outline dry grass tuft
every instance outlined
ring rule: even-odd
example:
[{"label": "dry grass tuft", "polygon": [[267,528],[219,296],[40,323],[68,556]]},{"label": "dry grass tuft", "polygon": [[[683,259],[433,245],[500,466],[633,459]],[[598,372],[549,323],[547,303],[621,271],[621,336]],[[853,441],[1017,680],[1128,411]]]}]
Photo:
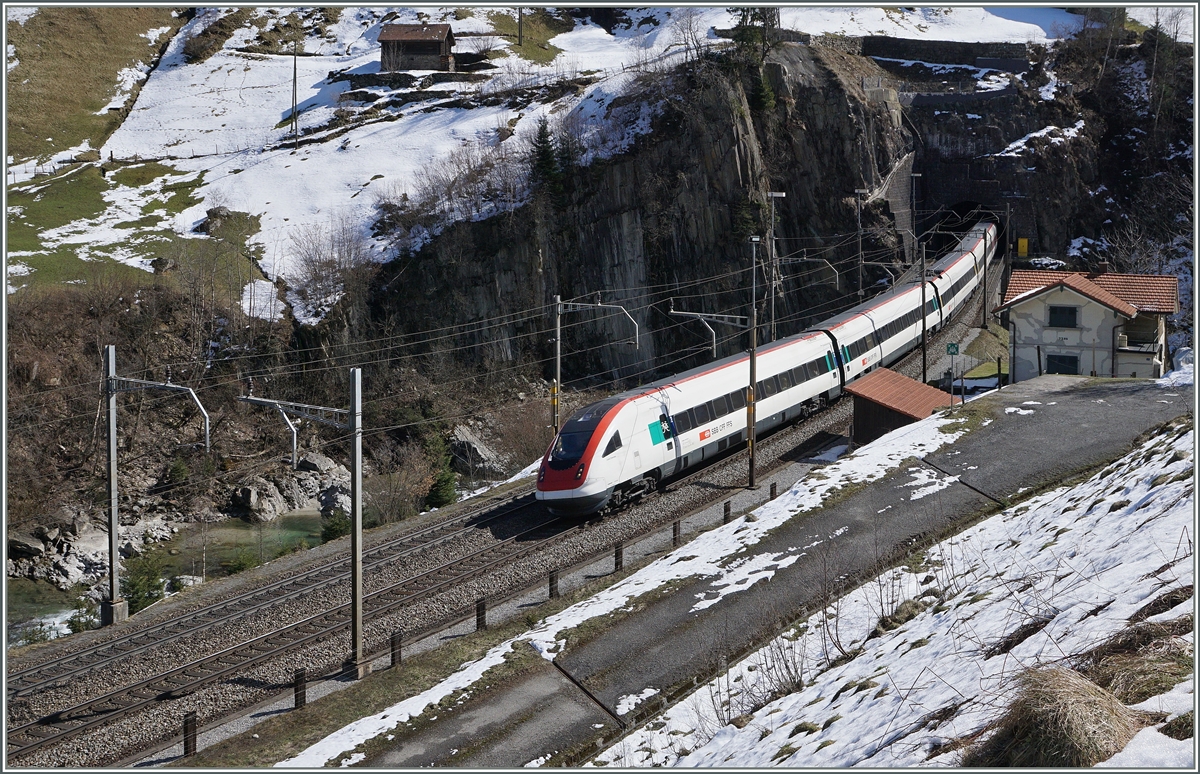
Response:
[{"label": "dry grass tuft", "polygon": [[1108,690],[1125,703],[1134,704],[1165,692],[1186,678],[1193,671],[1192,646],[1178,636],[1193,631],[1193,619],[1190,614],[1168,622],[1136,623],[1127,627],[1076,659],[1077,669],[1098,685]]},{"label": "dry grass tuft", "polygon": [[1117,698],[1074,670],[1061,667],[1026,670],[1018,679],[1018,694],[1005,715],[996,723],[994,732],[979,745],[968,750],[963,757],[962,765],[974,767],[1035,767],[1092,766],[1111,757],[1122,749],[1143,725],[1138,713],[1124,706]]}]

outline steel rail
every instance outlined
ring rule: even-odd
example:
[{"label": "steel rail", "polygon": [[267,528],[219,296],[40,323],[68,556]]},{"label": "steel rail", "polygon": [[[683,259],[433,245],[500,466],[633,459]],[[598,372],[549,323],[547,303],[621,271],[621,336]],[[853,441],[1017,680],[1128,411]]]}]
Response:
[{"label": "steel rail", "polygon": [[[173,669],[8,730],[8,756],[10,760],[104,724],[161,701],[180,698],[210,684],[296,650],[317,640],[333,636],[350,624],[347,603]],[[574,532],[582,526],[532,541],[514,551],[510,546],[564,520],[556,516],[466,556],[451,560],[398,583],[365,595],[366,612],[376,618],[463,581],[478,576]],[[464,572],[452,572],[472,560],[474,564]],[[177,681],[178,676],[187,676],[187,681]],[[239,657],[244,653],[254,654],[247,658]],[[480,565],[480,557],[489,557]],[[196,677],[196,672],[209,672]],[[433,581],[422,585],[423,580]]]},{"label": "steel rail", "polygon": [[[286,600],[332,585],[349,575],[348,559],[342,558],[330,565],[314,568],[254,589],[246,596],[216,609],[209,607],[170,619],[70,654],[58,660],[46,662],[8,674],[5,688],[10,699],[30,695],[40,689],[57,687],[66,681],[111,663],[116,660],[148,650],[170,641],[240,619]],[[490,501],[452,519],[386,541],[367,550],[368,568],[380,566],[460,536],[509,514],[519,500],[530,495],[531,491],[522,490],[497,503]],[[464,527],[459,526],[484,513],[487,518]],[[50,677],[39,677],[47,672],[54,672]]]}]

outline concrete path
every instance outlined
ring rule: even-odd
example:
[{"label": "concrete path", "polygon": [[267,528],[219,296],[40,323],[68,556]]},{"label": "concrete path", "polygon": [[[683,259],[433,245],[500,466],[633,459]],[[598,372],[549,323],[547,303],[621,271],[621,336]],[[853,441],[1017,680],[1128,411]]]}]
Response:
[{"label": "concrete path", "polygon": [[[904,468],[830,506],[792,520],[758,545],[755,553],[788,553],[821,537],[825,543],[770,579],[696,613],[692,609],[697,599],[713,592],[707,580],[697,580],[617,623],[591,641],[560,656],[557,663],[612,711],[621,699],[651,688],[666,693],[692,683],[693,676],[710,671],[725,655],[740,652],[780,631],[780,622],[794,620],[842,579],[864,576],[884,557],[904,554],[917,540],[950,531],[1028,490],[1048,485],[1124,454],[1139,435],[1187,412],[1193,404],[1192,388],[1163,389],[1152,382],[1094,380],[1077,377],[1049,376],[1014,385],[979,399],[993,410],[993,421],[926,459]],[[595,748],[589,738],[612,733],[613,722],[580,688],[548,667],[518,683],[473,699],[427,728],[396,736],[391,750],[361,764],[368,767],[427,765],[517,767],[564,750]],[[959,479],[933,494],[913,500],[915,476]],[[756,493],[745,492],[734,513],[762,499],[769,481]],[[791,484],[788,473],[779,471],[780,491]]]}]

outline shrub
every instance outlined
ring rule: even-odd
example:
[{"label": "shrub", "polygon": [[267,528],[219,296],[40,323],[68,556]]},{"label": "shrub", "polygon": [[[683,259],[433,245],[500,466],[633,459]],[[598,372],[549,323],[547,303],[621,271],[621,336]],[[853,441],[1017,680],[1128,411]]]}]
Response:
[{"label": "shrub", "polygon": [[97,628],[99,623],[98,616],[98,605],[93,601],[86,598],[81,598],[76,601],[75,611],[66,622],[68,629],[73,633],[78,633],[92,629]]},{"label": "shrub", "polygon": [[332,511],[330,515],[322,518],[322,525],[321,534],[323,542],[328,542],[349,534],[351,529],[351,521],[348,515],[342,509],[338,508]]},{"label": "shrub", "polygon": [[166,483],[172,486],[176,486],[187,481],[191,474],[190,468],[184,460],[180,458],[175,458],[169,465],[164,478]]},{"label": "shrub", "polygon": [[163,598],[165,584],[162,575],[162,558],[152,551],[125,561],[125,574],[121,581],[122,592],[129,605],[129,611],[131,615],[145,608]]},{"label": "shrub", "polygon": [[233,559],[221,564],[226,570],[227,574],[232,575],[258,566],[260,562],[256,554],[249,549],[242,547],[237,553]]},{"label": "shrub", "polygon": [[1142,726],[1137,712],[1124,706],[1117,698],[1074,670],[1060,667],[1025,670],[1017,679],[1018,692],[1006,714],[995,724],[993,734],[964,754],[962,765],[978,767],[1090,767],[1120,752]]}]

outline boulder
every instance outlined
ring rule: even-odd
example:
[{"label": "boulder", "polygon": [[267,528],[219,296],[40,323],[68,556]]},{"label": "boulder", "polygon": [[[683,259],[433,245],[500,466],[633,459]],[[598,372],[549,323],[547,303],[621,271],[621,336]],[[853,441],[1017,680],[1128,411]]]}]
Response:
[{"label": "boulder", "polygon": [[255,478],[250,485],[241,487],[232,493],[231,502],[234,510],[258,523],[271,521],[282,513],[290,509],[287,502],[274,483],[262,478]]},{"label": "boulder", "polygon": [[331,459],[318,452],[313,451],[305,454],[298,462],[298,470],[316,472],[323,475],[328,474],[337,466]]},{"label": "boulder", "polygon": [[45,552],[45,545],[41,539],[30,535],[15,533],[8,537],[8,555],[13,558],[28,558],[35,559],[42,556]]},{"label": "boulder", "polygon": [[348,486],[335,485],[321,491],[317,497],[322,517],[330,517],[335,509],[340,509],[349,516],[352,508],[351,495]]},{"label": "boulder", "polygon": [[453,466],[456,471],[468,476],[487,478],[501,478],[506,475],[509,465],[509,459],[490,448],[471,428],[461,425],[454,429],[451,438],[451,448],[453,459]]}]

